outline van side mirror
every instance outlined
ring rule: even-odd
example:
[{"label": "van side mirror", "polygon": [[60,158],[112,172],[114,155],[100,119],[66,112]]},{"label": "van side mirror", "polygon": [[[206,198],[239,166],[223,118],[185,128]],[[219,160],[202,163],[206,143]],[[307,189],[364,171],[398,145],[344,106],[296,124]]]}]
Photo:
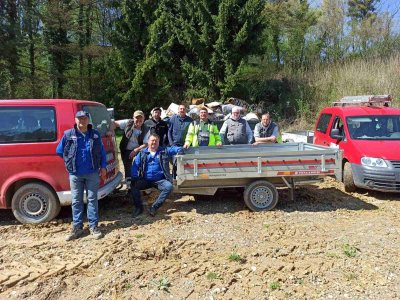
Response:
[{"label": "van side mirror", "polygon": [[332,129],[331,132],[330,136],[334,139],[337,139],[339,141],[343,139],[344,137],[342,133],[341,134],[339,129]]}]

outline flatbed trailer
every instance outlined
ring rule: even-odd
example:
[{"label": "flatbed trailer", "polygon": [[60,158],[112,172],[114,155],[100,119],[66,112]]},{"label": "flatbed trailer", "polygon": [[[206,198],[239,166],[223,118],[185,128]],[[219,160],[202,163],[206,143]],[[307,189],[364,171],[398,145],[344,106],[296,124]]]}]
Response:
[{"label": "flatbed trailer", "polygon": [[198,147],[185,150],[185,154],[176,156],[177,169],[173,192],[198,195],[214,195],[218,189],[233,188],[244,188],[244,201],[249,208],[254,211],[272,210],[278,202],[278,194],[277,187],[288,187],[290,198],[294,199],[295,186],[314,183],[326,176],[331,176],[340,181],[342,174],[342,154],[341,150],[305,143],[286,143],[284,144],[245,145],[235,145],[219,147]]}]

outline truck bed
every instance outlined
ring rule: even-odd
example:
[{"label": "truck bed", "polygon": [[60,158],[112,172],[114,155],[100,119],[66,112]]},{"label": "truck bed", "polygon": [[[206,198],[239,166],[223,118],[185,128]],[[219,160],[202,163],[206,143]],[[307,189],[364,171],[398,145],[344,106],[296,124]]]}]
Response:
[{"label": "truck bed", "polygon": [[175,191],[197,194],[214,194],[218,188],[235,187],[244,187],[256,180],[264,179],[278,186],[286,186],[290,188],[300,184],[309,183],[325,176],[334,176],[340,180],[342,171],[340,150],[306,143],[287,143],[283,144],[247,145],[232,145],[219,147],[200,147],[187,149],[184,155],[177,155],[177,171]]}]

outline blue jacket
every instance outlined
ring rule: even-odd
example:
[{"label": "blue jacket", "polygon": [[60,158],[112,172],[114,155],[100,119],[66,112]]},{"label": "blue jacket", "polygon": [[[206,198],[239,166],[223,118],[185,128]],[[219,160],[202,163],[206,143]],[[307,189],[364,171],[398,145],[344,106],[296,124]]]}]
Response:
[{"label": "blue jacket", "polygon": [[169,170],[169,158],[177,154],[182,152],[182,147],[173,146],[171,147],[158,147],[158,148],[154,156],[151,155],[149,150],[150,149],[146,148],[139,152],[136,156],[132,165],[131,174],[133,180],[140,178],[151,181],[158,181],[162,179],[166,179],[172,182],[172,177]]},{"label": "blue jacket", "polygon": [[88,126],[88,131],[84,134],[80,133],[77,129],[75,124],[74,128],[68,130],[64,132],[64,135],[57,147],[56,154],[63,158],[67,171],[73,175],[80,175],[98,172],[99,168],[106,168],[107,164],[105,151],[101,139],[100,133],[96,130],[92,129],[91,125]]},{"label": "blue jacket", "polygon": [[168,133],[168,137],[169,143],[172,147],[172,145],[178,146],[182,146],[184,145],[186,136],[188,129],[189,126],[193,120],[190,116],[186,116],[182,118],[178,115],[174,115],[169,119],[168,124],[169,124]]}]

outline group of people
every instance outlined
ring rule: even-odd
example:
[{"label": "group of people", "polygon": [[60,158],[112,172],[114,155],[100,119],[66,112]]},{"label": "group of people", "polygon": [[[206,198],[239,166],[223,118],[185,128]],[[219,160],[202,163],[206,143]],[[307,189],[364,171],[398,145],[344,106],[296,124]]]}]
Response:
[{"label": "group of people", "polygon": [[[241,117],[241,107],[233,107],[231,115],[223,124],[220,130],[209,118],[207,107],[199,109],[199,120],[192,120],[186,113],[186,106],[182,104],[178,108],[178,114],[174,115],[167,121],[161,120],[161,108],[155,107],[151,112],[151,117],[145,121],[144,113],[138,110],[133,113],[132,119],[114,121],[114,126],[121,128],[124,132],[120,145],[120,150],[125,172],[125,178],[131,178],[131,193],[135,208],[133,212],[133,218],[140,215],[145,211],[140,191],[152,187],[157,188],[160,192],[159,196],[149,208],[148,213],[153,217],[173,190],[172,177],[170,171],[170,162],[177,155],[190,147],[213,146],[220,147],[224,145],[276,143],[279,132],[277,124],[272,121],[269,113],[263,114],[260,123],[256,124],[254,134],[246,120]],[[98,171],[101,170],[101,176],[105,176],[106,159],[104,150],[99,133],[90,126],[88,113],[80,110],[75,117],[75,126],[64,133],[64,136],[57,148],[57,154],[63,158],[70,177],[72,199],[73,225],[71,233],[65,238],[70,241],[83,235],[83,192],[87,188],[87,215],[91,234],[96,238],[104,236],[98,228],[97,192],[99,183]]]}]

